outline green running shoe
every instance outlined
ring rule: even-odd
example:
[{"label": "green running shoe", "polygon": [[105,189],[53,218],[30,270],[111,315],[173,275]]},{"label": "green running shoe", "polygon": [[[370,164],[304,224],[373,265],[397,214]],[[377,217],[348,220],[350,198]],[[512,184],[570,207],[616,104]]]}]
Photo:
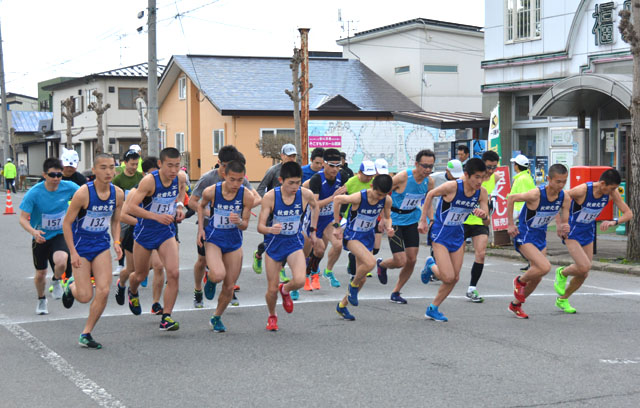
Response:
[{"label": "green running shoe", "polygon": [[562,271],[566,268],[562,267],[560,267],[556,269],[555,277],[554,286],[556,293],[560,296],[564,296],[566,288],[566,284],[567,278],[562,273]]},{"label": "green running shoe", "polygon": [[280,272],[280,280],[282,283],[286,283],[290,281],[290,280],[286,275],[285,270],[283,267]]},{"label": "green running shoe", "polygon": [[101,349],[102,345],[94,340],[89,332],[85,334],[81,334],[79,338],[79,344],[80,346],[92,349]]},{"label": "green running shoe", "polygon": [[338,288],[340,287],[340,283],[338,279],[336,279],[333,272],[325,268],[323,276],[328,280],[329,280],[332,287]]},{"label": "green running shoe", "polygon": [[572,307],[569,303],[568,299],[557,298],[555,305],[559,308],[563,310],[565,313],[572,314],[576,313],[576,309]]},{"label": "green running shoe", "polygon": [[253,269],[256,274],[261,274],[262,272],[262,258],[257,257],[258,250],[255,250],[253,256]]}]

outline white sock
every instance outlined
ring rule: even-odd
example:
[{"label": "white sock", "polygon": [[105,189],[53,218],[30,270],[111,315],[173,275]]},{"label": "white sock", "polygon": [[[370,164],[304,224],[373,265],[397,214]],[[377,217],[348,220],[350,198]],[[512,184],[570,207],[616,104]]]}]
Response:
[{"label": "white sock", "polygon": [[469,286],[468,291],[469,292],[471,292],[477,289],[476,288],[475,286]]}]

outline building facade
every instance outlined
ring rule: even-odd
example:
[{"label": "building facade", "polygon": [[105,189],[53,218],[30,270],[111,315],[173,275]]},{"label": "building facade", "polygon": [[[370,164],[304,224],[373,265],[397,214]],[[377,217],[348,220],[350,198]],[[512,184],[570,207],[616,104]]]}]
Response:
[{"label": "building facade", "polygon": [[432,112],[480,112],[482,97],[479,86],[482,82],[482,71],[480,64],[483,58],[484,34],[480,27],[420,18],[357,33],[350,37],[338,40],[337,44],[342,46],[345,57],[359,60],[423,109]]},{"label": "building facade", "polygon": [[627,164],[626,148],[630,127],[629,105],[631,101],[632,59],[628,45],[622,40],[618,28],[620,21],[619,12],[630,5],[630,1],[564,0],[485,0],[485,56],[482,66],[484,70],[483,101],[483,113],[487,114],[499,104],[502,157],[504,162],[520,151],[531,159],[546,159],[549,164],[562,163],[570,167],[574,165],[601,165],[617,167],[625,177]]}]

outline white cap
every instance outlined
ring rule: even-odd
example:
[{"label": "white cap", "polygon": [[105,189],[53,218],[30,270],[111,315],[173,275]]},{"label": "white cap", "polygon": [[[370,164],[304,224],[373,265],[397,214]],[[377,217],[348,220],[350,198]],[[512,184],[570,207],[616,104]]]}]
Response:
[{"label": "white cap", "polygon": [[362,162],[361,163],[360,167],[359,171],[360,171],[364,174],[369,176],[376,175],[376,167],[373,161],[366,160]]},{"label": "white cap", "polygon": [[74,150],[67,150],[62,153],[61,159],[63,166],[67,167],[68,166],[72,167],[77,168],[79,160],[79,156],[77,152]]},{"label": "white cap", "polygon": [[12,158],[7,158],[7,162],[12,162]]},{"label": "white cap", "polygon": [[134,144],[129,147],[129,150],[133,150],[137,152],[139,155],[141,152],[141,147],[139,145],[135,144]]},{"label": "white cap", "polygon": [[529,159],[525,156],[521,154],[520,154],[513,158],[509,161],[514,162],[523,167],[529,167]]},{"label": "white cap", "polygon": [[384,159],[380,158],[375,160],[375,168],[377,173],[380,174],[389,174],[388,166],[388,162]]},{"label": "white cap", "polygon": [[447,164],[447,169],[455,179],[460,178],[464,175],[462,163],[461,164],[460,160],[454,159],[455,160],[450,160]]},{"label": "white cap", "polygon": [[281,153],[287,156],[296,155],[297,153],[296,147],[292,144],[284,144],[281,149]]}]

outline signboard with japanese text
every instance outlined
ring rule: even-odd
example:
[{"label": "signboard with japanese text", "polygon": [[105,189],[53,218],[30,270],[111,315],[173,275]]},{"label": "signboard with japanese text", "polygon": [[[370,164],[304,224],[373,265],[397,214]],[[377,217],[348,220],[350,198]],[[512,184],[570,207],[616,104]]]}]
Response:
[{"label": "signboard with japanese text", "polygon": [[328,135],[322,136],[317,136],[313,135],[309,137],[309,148],[316,148],[320,147],[325,148],[342,148],[342,140],[341,136],[332,136]]},{"label": "signboard with japanese text", "polygon": [[507,196],[510,192],[511,187],[509,179],[510,181],[509,166],[501,166],[496,169],[496,173],[501,173],[502,176],[500,180],[496,185],[494,192],[492,194],[495,198],[494,207],[494,211],[491,218],[491,223],[493,231],[505,230],[508,228],[507,205]]}]

